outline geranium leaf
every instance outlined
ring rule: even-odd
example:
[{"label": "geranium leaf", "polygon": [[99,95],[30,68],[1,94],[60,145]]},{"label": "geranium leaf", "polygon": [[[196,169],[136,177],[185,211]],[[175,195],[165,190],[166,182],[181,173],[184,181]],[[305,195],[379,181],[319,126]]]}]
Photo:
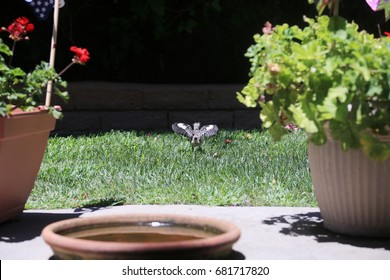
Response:
[{"label": "geranium leaf", "polygon": [[293,117],[299,127],[306,130],[306,132],[311,133],[317,133],[318,129],[314,121],[310,120],[307,116],[306,114],[300,106],[290,105],[288,109],[291,113],[292,112]]},{"label": "geranium leaf", "polygon": [[342,121],[345,117],[347,106],[345,105],[345,111],[340,111],[342,110],[342,106],[340,106],[340,103],[344,103],[346,100],[348,89],[343,87],[338,87],[336,88],[330,88],[328,92],[328,94],[324,100],[323,104],[317,106],[318,110],[318,111],[322,113],[322,120],[335,119],[339,119],[339,117]]},{"label": "geranium leaf", "polygon": [[331,17],[329,23],[329,27],[328,25],[329,30],[334,32],[340,30],[344,30],[346,29],[347,21],[345,19],[341,17],[335,16],[336,17]]},{"label": "geranium leaf", "polygon": [[370,159],[378,161],[383,161],[387,159],[390,155],[390,145],[382,142],[375,138],[375,137],[368,135],[364,135],[361,139],[361,143],[364,152]]},{"label": "geranium leaf", "polygon": [[237,92],[237,99],[246,106],[249,107],[256,107],[257,103],[256,103],[259,97],[259,95],[258,91],[254,85],[254,79],[251,79],[247,86],[245,86],[241,92]]},{"label": "geranium leaf", "polygon": [[343,150],[347,150],[350,148],[359,148],[361,144],[360,145],[359,135],[353,128],[349,123],[345,123],[331,120],[333,121],[329,121],[331,132],[331,133],[334,139],[340,141],[342,146]]},{"label": "geranium leaf", "polygon": [[284,135],[288,133],[287,129],[285,129],[278,121],[271,126],[269,128],[269,132],[271,136],[272,136],[274,140],[279,141],[282,137]]},{"label": "geranium leaf", "polygon": [[261,104],[262,109],[260,115],[260,119],[262,120],[264,129],[265,128],[268,128],[272,126],[275,123],[279,121],[279,117],[278,113],[275,109],[272,101],[270,101],[264,104]]},{"label": "geranium leaf", "polygon": [[11,55],[11,51],[7,45],[3,44],[2,43],[2,42],[0,38],[0,52],[6,54],[8,56],[10,56]]}]

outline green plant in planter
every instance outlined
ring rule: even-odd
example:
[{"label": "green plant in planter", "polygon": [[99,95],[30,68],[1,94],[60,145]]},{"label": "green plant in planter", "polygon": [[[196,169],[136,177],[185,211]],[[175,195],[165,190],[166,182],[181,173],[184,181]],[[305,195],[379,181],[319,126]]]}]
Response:
[{"label": "green plant in planter", "polygon": [[[0,39],[0,222],[13,218],[21,213],[33,187],[45,152],[50,131],[55,128],[55,120],[47,111],[57,118],[61,116],[60,109],[50,105],[50,98],[53,91],[62,97],[67,99],[67,93],[59,90],[58,86],[66,87],[66,83],[60,78],[62,72],[57,74],[53,67],[54,63],[59,4],[59,0],[30,2],[50,8],[49,4],[53,4],[54,12],[53,32],[50,57],[50,64],[41,61],[33,70],[27,73],[19,67],[15,67],[12,59],[15,47],[20,41],[28,40],[28,33],[34,31],[34,25],[25,17],[19,17],[7,27],[2,27],[0,31],[8,33],[12,43],[11,49]],[[72,64],[85,64],[89,59],[89,54],[87,50],[73,46],[69,49],[74,53],[71,63],[64,70],[68,69]],[[40,106],[44,93],[46,91],[45,106]],[[32,111],[26,114],[22,111]]]},{"label": "green plant in planter", "polygon": [[254,36],[255,43],[248,50],[246,54],[251,63],[249,84],[237,95],[239,101],[249,107],[260,105],[262,109],[260,116],[264,126],[277,141],[288,132],[285,128],[285,124],[292,123],[309,133],[309,141],[319,145],[327,142],[326,128],[329,127],[331,136],[340,142],[343,149],[361,148],[368,157],[375,160],[384,160],[390,157],[390,145],[379,141],[377,135],[387,135],[390,122],[390,38],[385,37],[378,39],[364,31],[360,31],[357,24],[348,22],[340,17],[319,16],[315,19],[304,17],[308,27],[302,28],[285,24],[273,27],[268,22],[263,30],[264,34]]},{"label": "green plant in planter", "polygon": [[[34,30],[34,25],[25,17],[19,17],[6,28],[2,27],[0,31],[9,33],[9,38],[13,41],[12,49],[7,46],[0,37],[0,117],[12,114],[12,111],[18,108],[24,111],[30,111],[37,107],[41,104],[44,93],[45,87],[51,82],[56,85],[53,92],[65,100],[68,100],[68,93],[62,90],[66,88],[67,83],[61,79],[60,75],[72,65],[77,63],[82,64],[86,63],[89,59],[89,52],[85,49],[78,48],[74,46],[70,49],[75,53],[71,63],[59,74],[55,70],[49,63],[43,61],[38,64],[33,71],[27,73],[22,69],[18,67],[13,67],[12,63],[12,59],[16,44],[19,42],[28,40],[28,33]],[[46,106],[50,113],[56,118],[60,118],[62,115],[58,108],[54,106]]]},{"label": "green plant in planter", "polygon": [[[3,56],[0,56],[0,115],[5,116],[12,113],[13,108],[19,108],[25,111],[31,110],[39,105],[42,100],[43,88],[49,81],[53,81],[58,85],[64,88],[66,87],[66,82],[61,79],[53,68],[46,62],[41,62],[32,72],[27,73],[20,68],[12,68],[7,65]],[[0,52],[6,56],[10,56],[11,52],[7,46],[0,40]],[[54,92],[65,100],[68,100],[68,94],[56,87]],[[49,111],[57,118],[59,118],[61,114],[55,107],[49,107]]]}]

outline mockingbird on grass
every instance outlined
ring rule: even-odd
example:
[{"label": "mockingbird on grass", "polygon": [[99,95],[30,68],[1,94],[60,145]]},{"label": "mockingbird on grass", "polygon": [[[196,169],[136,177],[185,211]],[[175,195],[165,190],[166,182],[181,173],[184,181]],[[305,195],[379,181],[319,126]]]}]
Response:
[{"label": "mockingbird on grass", "polygon": [[199,122],[197,122],[193,124],[193,129],[189,124],[181,123],[174,123],[172,126],[173,131],[174,131],[179,134],[188,137],[190,141],[193,148],[193,149],[197,148],[201,148],[201,146],[204,136],[209,137],[214,135],[218,133],[218,129],[217,125],[205,125],[201,127]]}]

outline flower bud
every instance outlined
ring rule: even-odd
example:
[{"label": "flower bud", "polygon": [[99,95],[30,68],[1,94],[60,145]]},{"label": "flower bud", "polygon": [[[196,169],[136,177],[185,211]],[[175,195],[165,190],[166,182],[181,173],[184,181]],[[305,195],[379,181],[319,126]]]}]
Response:
[{"label": "flower bud", "polygon": [[280,66],[276,63],[269,63],[268,66],[268,70],[272,73],[270,74],[276,75],[280,73]]},{"label": "flower bud", "polygon": [[272,33],[273,27],[272,29],[272,25],[271,23],[267,21],[264,26],[262,30],[264,34],[268,34],[268,35]]}]

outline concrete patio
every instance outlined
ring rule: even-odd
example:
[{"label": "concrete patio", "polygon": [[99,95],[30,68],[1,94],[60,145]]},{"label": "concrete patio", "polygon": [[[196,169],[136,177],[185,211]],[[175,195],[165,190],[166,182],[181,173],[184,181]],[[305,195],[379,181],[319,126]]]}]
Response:
[{"label": "concrete patio", "polygon": [[61,220],[78,217],[85,217],[95,215],[146,213],[175,213],[213,217],[231,221],[241,228],[241,238],[233,247],[232,259],[261,260],[343,260],[390,260],[390,239],[377,239],[342,236],[328,231],[323,227],[322,220],[318,208],[296,207],[215,207],[184,205],[165,205],[161,206],[143,205],[128,205],[108,208],[92,208],[25,211],[21,216],[14,220],[0,224],[0,260],[43,260],[52,258],[52,251],[40,236],[41,230],[50,223]]}]

